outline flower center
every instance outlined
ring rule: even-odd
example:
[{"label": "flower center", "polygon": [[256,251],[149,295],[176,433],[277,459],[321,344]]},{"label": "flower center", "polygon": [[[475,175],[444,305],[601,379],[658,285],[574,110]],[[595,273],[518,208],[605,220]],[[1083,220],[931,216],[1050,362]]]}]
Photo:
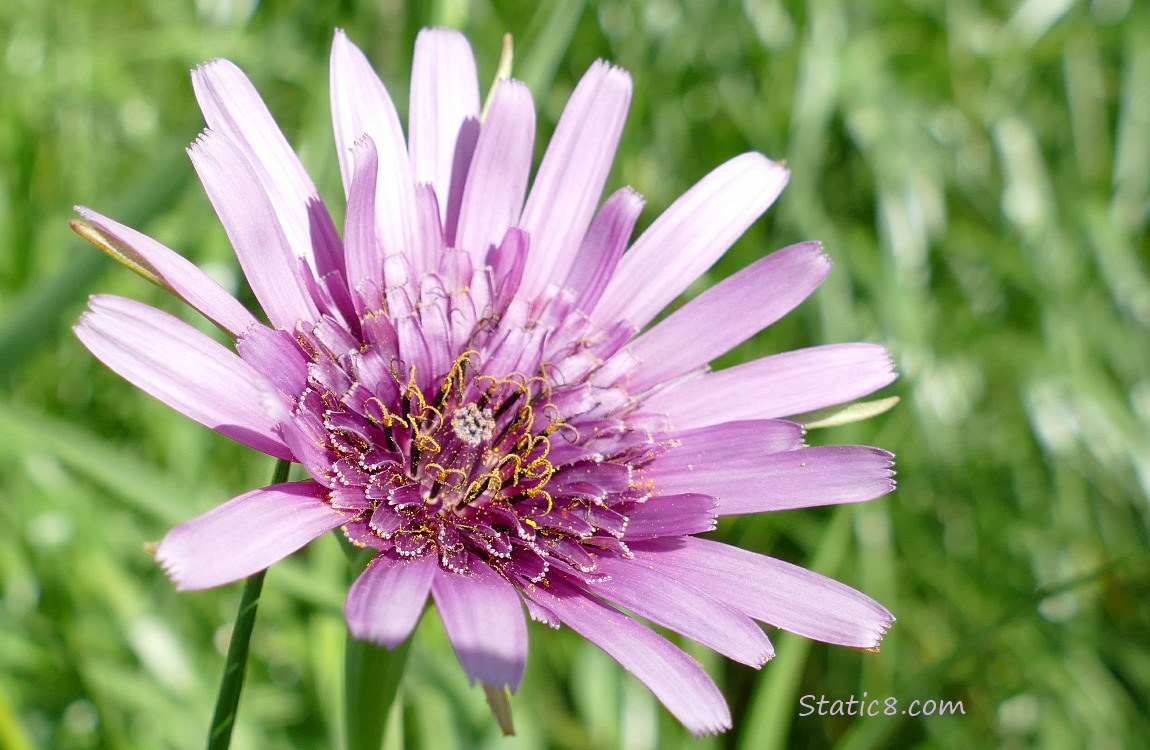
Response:
[{"label": "flower center", "polygon": [[[351,542],[409,558],[435,553],[445,569],[463,572],[478,559],[513,580],[542,581],[554,565],[585,578],[594,573],[594,550],[628,553],[621,539],[627,523],[626,508],[643,500],[645,489],[632,486],[629,464],[635,453],[614,457],[594,449],[579,428],[566,419],[556,402],[582,402],[572,396],[584,383],[556,388],[543,374],[487,373],[477,351],[463,352],[438,382],[422,380],[415,368],[403,369],[371,344],[335,357],[317,335],[301,334],[301,345],[312,355],[307,388],[297,401],[295,423],[316,448],[305,460],[315,480],[328,487],[332,504],[353,517],[343,530]],[[601,419],[585,432],[598,438],[608,433],[611,422]]]},{"label": "flower center", "polygon": [[473,403],[468,403],[461,409],[456,410],[452,417],[452,426],[456,437],[471,447],[477,447],[484,442],[491,439],[494,432],[495,424],[491,408],[480,409]]}]

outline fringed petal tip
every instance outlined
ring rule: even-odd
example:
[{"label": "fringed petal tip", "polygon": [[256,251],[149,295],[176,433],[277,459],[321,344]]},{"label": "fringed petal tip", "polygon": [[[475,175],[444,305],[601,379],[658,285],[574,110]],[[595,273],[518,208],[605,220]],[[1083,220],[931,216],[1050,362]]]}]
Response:
[{"label": "fringed petal tip", "polygon": [[687,729],[696,740],[702,740],[703,737],[709,737],[729,731],[735,725],[728,712],[725,717],[705,722],[705,724],[698,724],[698,722],[684,722],[683,726],[688,728]]},{"label": "fringed petal tip", "polygon": [[874,600],[870,599],[871,610],[874,618],[868,623],[869,629],[868,637],[861,638],[861,643],[851,644],[840,644],[861,652],[873,654],[879,654],[881,643],[891,627],[898,620],[889,610]]},{"label": "fringed petal tip", "polygon": [[621,79],[626,79],[628,87],[631,85],[631,76],[628,70],[608,60],[602,58],[598,58],[592,63],[586,74],[602,74],[621,77]]},{"label": "fringed petal tip", "polygon": [[873,654],[879,654],[881,643],[883,639],[896,619],[887,609],[881,608],[885,616],[877,625],[877,631],[874,636],[873,644],[855,647],[856,650],[866,653]]},{"label": "fringed petal tip", "polygon": [[196,585],[187,581],[188,566],[184,565],[181,557],[170,554],[165,548],[165,544],[168,538],[165,539],[156,545],[152,552],[154,558],[170,581],[175,585],[177,591],[185,591],[200,590],[213,587],[210,585]]},{"label": "fringed petal tip", "polygon": [[718,722],[701,727],[687,727],[694,737],[699,739],[720,734],[730,730],[733,724],[729,717],[726,721]]},{"label": "fringed petal tip", "polygon": [[888,471],[888,476],[892,478],[892,486],[893,484],[893,478],[897,473],[895,469],[896,457],[894,453],[877,447],[870,447],[869,450],[876,456],[885,460],[882,467]]},{"label": "fringed petal tip", "polygon": [[891,374],[891,382],[898,377],[898,371],[897,364],[892,353],[889,348],[878,344],[873,345],[881,348],[885,356],[886,363],[889,369],[889,373]]},{"label": "fringed petal tip", "polygon": [[200,132],[189,144],[185,149],[185,150],[190,156],[197,150],[204,147],[206,140],[214,133],[211,129],[205,126]]},{"label": "fringed petal tip", "polygon": [[553,630],[557,630],[561,627],[561,622],[555,614],[530,598],[523,597],[523,601],[526,606],[529,615],[532,620],[538,623],[545,625]]},{"label": "fringed petal tip", "polygon": [[761,670],[762,667],[775,658],[776,654],[773,644],[769,639],[765,639],[766,643],[764,648],[757,656],[755,661],[739,662],[745,664],[756,670]]},{"label": "fringed petal tip", "polygon": [[197,75],[201,75],[210,68],[222,66],[228,66],[236,68],[235,64],[224,58],[217,57],[202,62],[195,65],[190,71],[193,76]]}]

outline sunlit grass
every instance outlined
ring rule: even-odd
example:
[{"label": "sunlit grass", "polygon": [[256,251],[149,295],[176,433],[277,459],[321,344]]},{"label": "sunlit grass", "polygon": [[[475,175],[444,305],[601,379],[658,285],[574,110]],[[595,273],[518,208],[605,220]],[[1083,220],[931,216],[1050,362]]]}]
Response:
[{"label": "sunlit grass", "polygon": [[[0,686],[0,747],[179,748],[199,745],[206,731],[240,587],[178,595],[142,547],[177,523],[265,480],[272,464],[191,423],[117,379],[82,349],[68,330],[91,291],[123,293],[192,316],[70,234],[71,205],[87,204],[155,235],[236,286],[239,279],[224,238],[181,150],[202,127],[186,71],[212,56],[232,58],[253,78],[326,195],[340,193],[327,109],[327,56],[333,27],[341,26],[368,51],[404,111],[412,41],[421,25],[444,22],[467,31],[489,81],[504,31],[517,39],[517,72],[533,87],[548,132],[579,75],[598,56],[630,69],[636,94],[610,187],[631,183],[648,198],[645,224],[710,168],[747,149],[786,159],[794,174],[782,199],[712,272],[708,284],[785,243],[820,238],[836,264],[828,283],[795,314],[721,362],[817,343],[863,339],[888,344],[899,362],[901,406],[871,422],[812,434],[811,440],[878,444],[899,454],[900,490],[865,506],[732,519],[719,532],[733,542],[820,569],[877,597],[899,617],[876,656],[778,636],[779,657],[757,672],[697,651],[732,703],[737,727],[722,737],[696,743],[615,663],[569,633],[533,626],[527,677],[514,701],[518,738],[500,739],[478,690],[469,689],[436,618],[426,617],[417,633],[390,747],[731,747],[1136,747],[1150,744],[1150,556],[1147,552],[1150,484],[1150,97],[1150,11],[1140,3],[808,2],[601,1],[563,6],[522,2],[357,3],[235,2],[34,3],[0,4]],[[323,539],[268,574],[234,748],[336,747],[341,736],[342,598],[351,571],[335,539]],[[962,700],[966,713],[956,717],[798,717],[803,694],[845,699],[863,692],[884,698]]]}]

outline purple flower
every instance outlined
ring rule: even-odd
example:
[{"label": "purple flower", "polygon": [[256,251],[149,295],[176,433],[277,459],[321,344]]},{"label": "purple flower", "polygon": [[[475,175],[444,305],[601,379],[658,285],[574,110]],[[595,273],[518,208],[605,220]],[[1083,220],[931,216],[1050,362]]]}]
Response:
[{"label": "purple flower", "polygon": [[865,446],[804,447],[802,426],[781,418],[853,400],[890,383],[895,377],[886,349],[870,344],[828,345],[780,354],[713,373],[707,363],[785,315],[820,285],[831,265],[817,242],[795,244],[751,264],[644,331],[656,315],[711,266],[776,199],[789,177],[784,167],[754,152],[735,157],[703,178],[624,251],[644,200],[625,187],[598,206],[628,110],[632,82],[625,71],[597,61],[575,88],[528,191],[536,121],[531,95],[517,80],[498,81],[483,120],[473,52],[460,33],[431,29],[416,40],[407,141],[390,98],[362,52],[337,32],[331,60],[331,108],[348,209],[342,240],[312,182],[248,79],[230,62],[216,60],[194,70],[192,82],[209,126],[188,151],[271,326],[261,322],[194,265],[155,241],[91,210],[79,209],[92,231],[136,268],[189,303],[235,339],[235,352],[170,315],[134,300],[97,294],[75,330],[86,347],[127,380],[200,423],[265,453],[304,464],[312,478],[252,490],[170,531],[156,555],[180,590],[219,586],[259,571],[336,527],[355,545],[379,550],[347,594],[346,619],[353,635],[391,648],[408,637],[431,596],[468,677],[492,690],[519,686],[527,653],[526,611],[553,628],[563,623],[609,653],[651,690],[696,735],[730,727],[725,700],[698,663],[664,637],[615,608],[614,604],[755,667],[774,654],[757,620],[829,643],[874,650],[893,617],[882,606],[845,585],[785,562],[695,536],[714,529],[717,516],[870,500],[893,490],[891,453]]}]

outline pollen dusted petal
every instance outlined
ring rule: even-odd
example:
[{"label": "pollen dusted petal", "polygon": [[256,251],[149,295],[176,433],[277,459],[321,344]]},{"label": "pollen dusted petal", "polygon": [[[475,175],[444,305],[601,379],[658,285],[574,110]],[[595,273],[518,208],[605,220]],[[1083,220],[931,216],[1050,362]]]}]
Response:
[{"label": "pollen dusted petal", "polygon": [[432,592],[449,638],[472,684],[476,682],[497,687],[508,686],[513,692],[517,689],[522,677],[527,654],[527,633],[521,598],[513,586],[484,563],[472,558],[468,565],[470,572],[465,574],[439,570],[432,583]]},{"label": "pollen dusted petal", "polygon": [[709,495],[688,493],[684,494],[655,496],[635,505],[627,511],[628,521],[623,539],[628,542],[660,537],[677,537],[712,531],[716,528],[717,500]]},{"label": "pollen dusted petal", "polygon": [[783,420],[739,420],[717,425],[665,433],[662,435],[668,448],[653,465],[652,471],[659,473],[682,470],[692,471],[706,464],[719,462],[750,466],[756,465],[767,454],[798,449],[803,445],[803,428],[799,424]]},{"label": "pollen dusted petal", "polygon": [[293,397],[305,388],[308,372],[307,359],[297,343],[287,331],[270,329],[262,325],[257,324],[248,329],[236,342],[237,350],[241,358],[265,376],[284,394]]},{"label": "pollen dusted petal", "polygon": [[435,556],[425,556],[406,560],[396,559],[385,554],[377,554],[350,588],[345,607],[345,616],[352,636],[392,649],[410,636],[422,613],[434,578],[438,570]]},{"label": "pollen dusted petal", "polygon": [[180,590],[202,589],[222,585],[251,575],[290,555],[317,537],[341,525],[348,517],[329,506],[324,489],[311,480],[273,485],[248,492],[172,529],[160,544],[155,556]]}]

